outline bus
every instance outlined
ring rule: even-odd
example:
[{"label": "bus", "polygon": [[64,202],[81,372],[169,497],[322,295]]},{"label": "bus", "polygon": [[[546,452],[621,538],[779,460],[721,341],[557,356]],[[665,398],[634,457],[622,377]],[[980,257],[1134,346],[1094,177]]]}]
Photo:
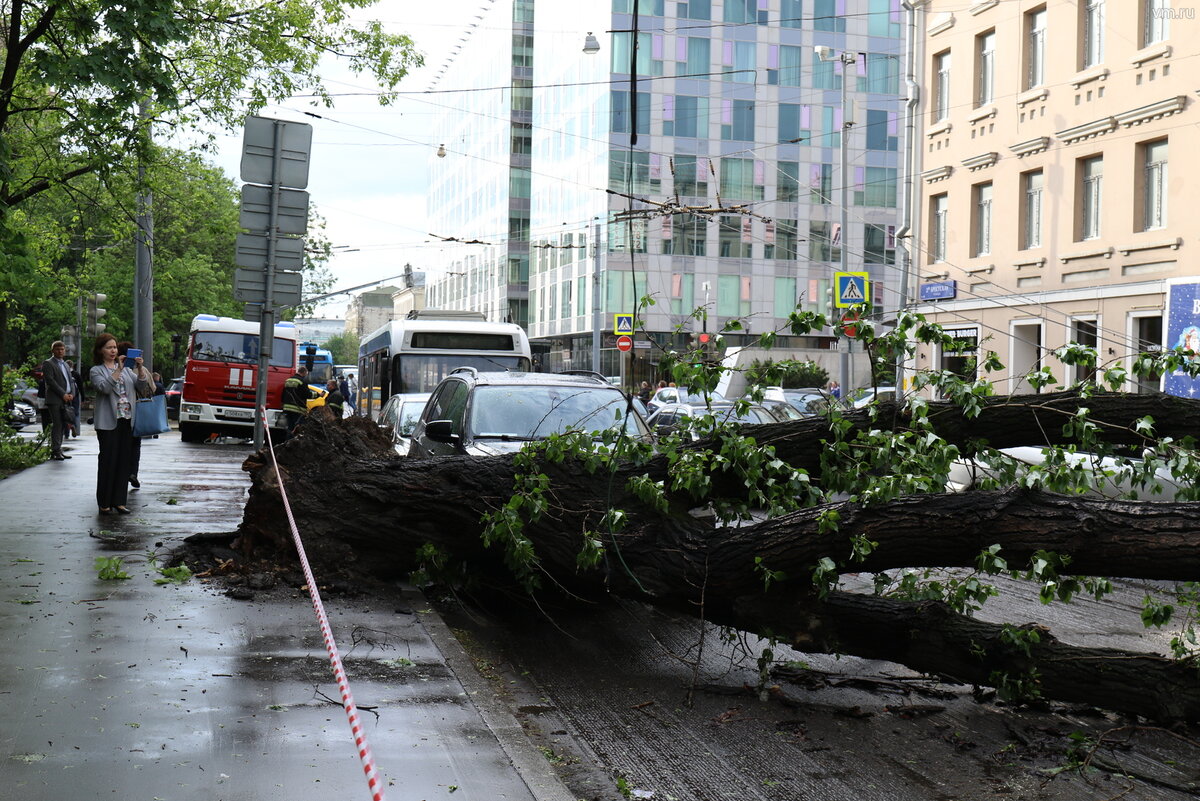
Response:
[{"label": "bus", "polygon": [[481,371],[528,371],[532,369],[532,355],[527,334],[520,326],[512,323],[488,322],[483,314],[476,312],[444,310],[416,310],[409,312],[406,318],[388,323],[362,339],[359,352],[358,388],[358,410],[370,419],[378,421],[381,408],[391,396],[397,394],[429,394],[451,370],[461,366],[471,366]]},{"label": "bus", "polygon": [[[191,322],[179,418],[180,437],[185,442],[200,442],[215,434],[249,438],[253,436],[258,371],[260,323],[200,313]],[[267,424],[280,434],[286,429],[286,420],[282,412],[282,393],[284,382],[297,370],[297,329],[291,321],[275,324],[272,352],[267,379]]]},{"label": "bus", "polygon": [[332,352],[313,343],[305,342],[299,344],[299,356],[300,364],[308,368],[309,372],[308,380],[310,385],[317,386],[324,390],[329,379],[335,376]]}]

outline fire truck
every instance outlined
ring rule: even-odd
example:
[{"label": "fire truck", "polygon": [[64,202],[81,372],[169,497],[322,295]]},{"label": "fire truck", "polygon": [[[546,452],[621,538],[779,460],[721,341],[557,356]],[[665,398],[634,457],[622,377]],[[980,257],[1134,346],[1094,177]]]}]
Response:
[{"label": "fire truck", "polygon": [[[200,314],[193,319],[190,329],[179,420],[180,435],[183,442],[201,442],[214,434],[250,438],[253,434],[259,357],[260,323],[206,314]],[[285,429],[285,418],[282,412],[282,392],[284,383],[297,370],[298,332],[293,322],[276,323],[267,380],[267,422],[274,436]]]}]

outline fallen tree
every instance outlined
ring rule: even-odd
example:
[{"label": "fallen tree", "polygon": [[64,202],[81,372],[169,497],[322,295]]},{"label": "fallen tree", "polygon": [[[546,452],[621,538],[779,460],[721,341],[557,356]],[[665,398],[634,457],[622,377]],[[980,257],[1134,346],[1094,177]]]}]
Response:
[{"label": "fallen tree", "polygon": [[[398,458],[374,424],[358,419],[336,421],[318,415],[276,452],[278,475],[265,450],[246,460],[253,482],[237,545],[245,554],[276,555],[291,549],[276,478],[282,475],[311,556],[390,575],[436,566],[489,585],[554,588],[588,600],[614,594],[702,616],[712,622],[775,637],[801,650],[886,659],[959,682],[997,687],[1017,698],[1037,695],[1167,720],[1200,718],[1200,679],[1194,659],[1065,645],[1033,620],[997,626],[970,616],[987,592],[949,594],[935,599],[911,592],[872,596],[837,589],[839,570],[879,574],[927,567],[954,568],[985,581],[988,573],[1027,571],[1034,591],[1062,600],[1085,590],[1103,596],[1105,583],[1080,577],[1118,577],[1187,582],[1200,573],[1200,504],[1123,501],[1014,487],[957,494],[937,493],[827,502],[750,524],[726,526],[688,512],[699,500],[672,483],[681,463],[666,455],[590,473],[581,460],[538,460],[537,513],[525,506],[518,529],[495,525],[514,504],[514,485],[531,470],[522,457],[456,458],[417,461]],[[784,460],[807,471],[815,484],[844,482],[843,468],[859,449],[873,448],[874,469],[890,464],[871,439],[880,428],[919,435],[968,454],[987,446],[1077,442],[1081,407],[1091,430],[1126,448],[1146,449],[1197,430],[1200,403],[1166,396],[1056,394],[984,401],[976,417],[966,417],[954,404],[932,404],[925,415],[891,404],[840,419],[813,419],[743,430]],[[731,499],[745,492],[746,474],[711,460],[714,494]],[[657,503],[631,487],[639,476],[662,484],[665,503]],[[690,455],[722,453],[722,442],[703,441],[685,446]],[[623,510],[628,524],[616,529],[600,523],[614,507]]]}]

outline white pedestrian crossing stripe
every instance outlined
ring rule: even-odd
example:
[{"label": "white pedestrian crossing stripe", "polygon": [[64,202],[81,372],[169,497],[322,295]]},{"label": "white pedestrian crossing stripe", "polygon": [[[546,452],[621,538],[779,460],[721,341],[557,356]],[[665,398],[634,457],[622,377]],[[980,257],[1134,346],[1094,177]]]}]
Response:
[{"label": "white pedestrian crossing stripe", "polygon": [[844,308],[869,303],[869,274],[865,272],[836,272],[835,277],[835,307]]}]

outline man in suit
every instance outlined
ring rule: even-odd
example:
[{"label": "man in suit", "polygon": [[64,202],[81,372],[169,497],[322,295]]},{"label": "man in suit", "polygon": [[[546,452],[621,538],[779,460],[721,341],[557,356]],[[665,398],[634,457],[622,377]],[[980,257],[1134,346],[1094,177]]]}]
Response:
[{"label": "man in suit", "polygon": [[67,410],[71,405],[76,394],[76,390],[70,369],[64,359],[66,347],[62,341],[54,341],[52,345],[52,357],[44,361],[41,366],[45,388],[45,403],[51,426],[51,459],[62,460],[72,458],[61,450],[66,418]]}]

